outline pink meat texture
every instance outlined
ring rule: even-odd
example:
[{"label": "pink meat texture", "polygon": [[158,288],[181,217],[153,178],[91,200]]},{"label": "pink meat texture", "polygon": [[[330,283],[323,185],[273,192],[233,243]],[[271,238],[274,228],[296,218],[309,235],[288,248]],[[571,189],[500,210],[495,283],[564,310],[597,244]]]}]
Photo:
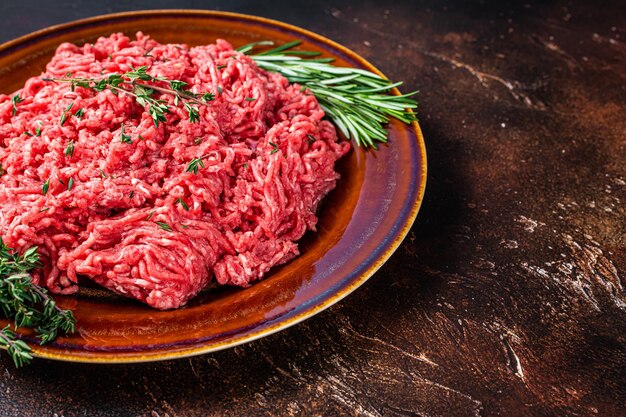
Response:
[{"label": "pink meat texture", "polygon": [[[37,244],[42,260],[42,268],[34,273],[34,281],[55,293],[68,294],[78,292],[78,276],[84,276],[109,289],[159,309],[171,309],[184,305],[215,277],[218,283],[245,287],[264,276],[271,267],[287,262],[298,255],[297,241],[317,224],[316,210],[322,198],[336,186],[335,162],[349,150],[349,143],[339,140],[332,124],[324,119],[324,112],[313,95],[282,76],[259,69],[252,59],[235,51],[227,41],[191,48],[185,45],[161,44],[138,32],[134,41],[119,32],[86,45],[61,44],[43,74],[29,79],[18,93],[22,100],[13,109],[12,96],[0,95],[0,234],[7,245],[22,251]],[[72,92],[69,84],[42,80],[47,77],[86,77],[100,79],[111,73],[122,73],[147,65],[149,74],[188,82],[187,89],[195,93],[214,93],[215,100],[199,106],[200,120],[192,123],[181,103],[175,104],[173,96],[165,93],[154,98],[166,100],[170,108],[166,122],[155,125],[147,110],[128,94],[77,87]],[[204,156],[197,173],[185,172],[190,161]],[[123,127],[133,144],[120,140]],[[72,140],[74,148],[73,154],[64,151]],[[41,190],[47,180],[50,187],[46,194]]]}]

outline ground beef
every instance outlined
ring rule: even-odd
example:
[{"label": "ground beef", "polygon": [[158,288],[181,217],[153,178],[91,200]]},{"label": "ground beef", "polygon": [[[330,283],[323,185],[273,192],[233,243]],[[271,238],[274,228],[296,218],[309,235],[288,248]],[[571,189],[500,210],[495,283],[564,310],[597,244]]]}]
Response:
[{"label": "ground beef", "polygon": [[[308,230],[316,229],[316,209],[321,199],[336,185],[335,161],[347,152],[350,144],[338,141],[334,127],[329,123],[314,96],[277,74],[260,70],[251,59],[234,51],[230,44],[220,39],[214,44],[190,48],[185,45],[160,44],[139,32],[135,41],[120,33],[83,46],[61,44],[42,76],[30,78],[18,93],[22,101],[13,105],[12,96],[0,95],[0,234],[7,245],[22,250],[38,244],[43,268],[34,274],[34,280],[55,293],[70,294],[78,291],[78,276],[84,276],[113,291],[137,299],[159,309],[179,308],[206,286],[213,275],[219,284],[245,286],[263,277],[272,266],[289,261],[298,254],[297,240]],[[194,93],[213,93],[217,99],[199,108],[200,120],[193,124],[172,95],[164,94],[157,98],[167,101],[171,109],[166,121],[156,126],[148,112],[129,95],[88,89],[42,80],[47,77],[82,77],[101,78],[110,73],[121,73],[146,65],[149,74],[185,81]],[[189,163],[197,157],[205,157],[197,173],[185,172]],[[133,142],[121,141],[122,130]],[[65,151],[72,140],[73,153]]]}]

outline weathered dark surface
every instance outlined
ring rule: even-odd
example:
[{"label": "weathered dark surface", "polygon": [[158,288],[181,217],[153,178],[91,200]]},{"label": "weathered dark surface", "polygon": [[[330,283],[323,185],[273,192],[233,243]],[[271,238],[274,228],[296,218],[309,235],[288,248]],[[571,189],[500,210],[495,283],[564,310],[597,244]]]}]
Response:
[{"label": "weathered dark surface", "polygon": [[[95,366],[36,361],[31,367],[17,370],[0,354],[0,416],[54,416],[361,415],[371,416],[560,415],[626,415],[626,250],[626,90],[625,12],[619,1],[587,5],[561,1],[529,5],[467,5],[465,1],[431,2],[317,2],[176,1],[135,1],[133,9],[168,7],[214,8],[267,16],[303,26],[340,42],[367,57],[393,79],[406,79],[406,90],[420,89],[421,121],[428,147],[429,175],[426,198],[416,224],[397,253],[367,284],[335,307],[291,329],[239,348],[191,359],[133,366]],[[100,2],[71,0],[39,1],[2,2],[3,24],[0,31],[2,41],[38,28],[94,14],[125,10],[126,6],[102,6]]]}]

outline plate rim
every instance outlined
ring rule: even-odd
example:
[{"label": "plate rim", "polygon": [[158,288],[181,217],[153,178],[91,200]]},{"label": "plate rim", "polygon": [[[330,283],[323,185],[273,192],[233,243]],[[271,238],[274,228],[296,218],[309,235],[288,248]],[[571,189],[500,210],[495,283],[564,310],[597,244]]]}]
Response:
[{"label": "plate rim", "polygon": [[[35,357],[75,363],[121,364],[128,363],[143,363],[186,358],[218,351],[248,343],[273,334],[293,326],[329,308],[349,295],[371,278],[399,247],[406,237],[416,218],[424,198],[427,179],[427,158],[425,142],[419,123],[415,121],[410,124],[415,135],[421,174],[418,180],[418,188],[408,216],[395,237],[374,263],[356,277],[350,283],[327,298],[294,316],[264,328],[241,336],[197,346],[187,346],[169,351],[158,351],[142,354],[137,352],[130,356],[122,355],[118,356],[99,352],[89,352],[89,357],[67,351],[48,350],[37,345],[32,346],[32,352]],[[6,54],[15,48],[29,44],[47,35],[70,30],[77,27],[104,22],[111,19],[175,15],[200,15],[208,17],[238,19],[255,22],[301,34],[327,45],[356,61],[360,65],[377,74],[384,77],[382,72],[360,55],[346,47],[326,37],[295,25],[272,19],[248,14],[222,11],[190,9],[155,9],[113,13],[94,16],[46,27],[29,33],[0,44],[0,55]],[[400,94],[399,89],[393,88],[393,94]]]}]

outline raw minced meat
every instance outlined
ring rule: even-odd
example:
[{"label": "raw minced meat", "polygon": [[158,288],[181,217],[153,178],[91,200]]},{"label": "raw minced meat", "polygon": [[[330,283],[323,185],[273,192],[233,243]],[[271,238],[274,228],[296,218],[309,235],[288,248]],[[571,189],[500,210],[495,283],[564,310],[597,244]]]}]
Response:
[{"label": "raw minced meat", "polygon": [[[161,44],[138,32],[136,41],[118,33],[83,46],[61,44],[42,76],[30,78],[15,95],[0,95],[0,234],[7,245],[22,250],[38,244],[43,268],[34,274],[34,280],[55,293],[70,294],[78,291],[78,276],[87,277],[109,289],[160,309],[179,308],[206,286],[214,275],[219,284],[246,286],[260,278],[273,266],[288,261],[298,254],[297,240],[308,230],[315,230],[317,205],[336,184],[335,162],[350,149],[348,142],[341,142],[313,95],[279,75],[259,69],[251,59],[235,51],[227,41],[189,48],[185,45]],[[193,93],[213,93],[216,99],[198,107],[200,119],[192,124],[181,104],[168,94],[157,95],[171,107],[166,121],[156,126],[147,110],[129,94],[89,89],[45,80],[67,76],[100,79],[111,73],[123,73],[145,65],[150,75],[185,81]],[[193,158],[203,158],[197,173],[186,171]],[[122,142],[122,132],[131,139]]]}]

